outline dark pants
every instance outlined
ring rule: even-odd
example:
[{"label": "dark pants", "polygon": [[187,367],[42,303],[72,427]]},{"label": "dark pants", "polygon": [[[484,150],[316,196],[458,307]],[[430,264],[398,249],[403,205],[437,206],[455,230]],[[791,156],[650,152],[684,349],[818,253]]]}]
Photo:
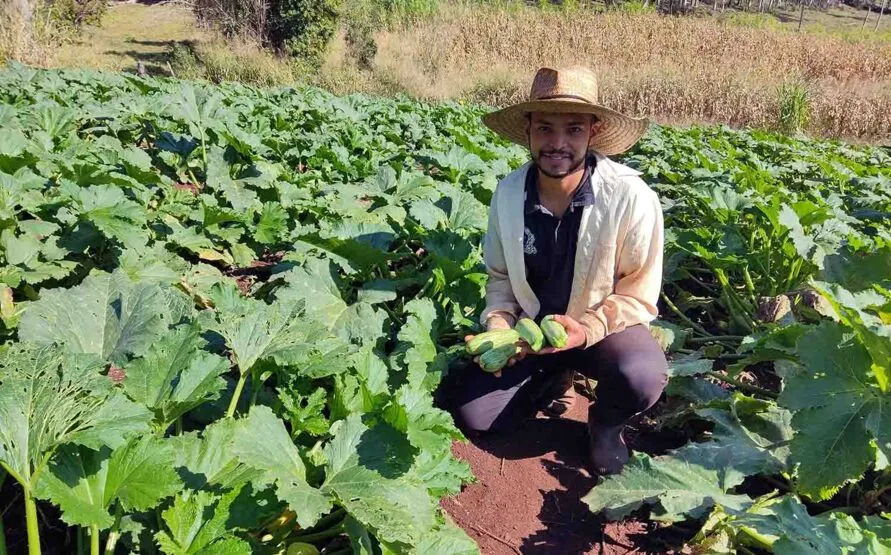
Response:
[{"label": "dark pants", "polygon": [[618,425],[653,405],[659,398],[667,382],[667,363],[663,352],[646,327],[637,325],[608,336],[588,349],[576,349],[548,355],[530,355],[513,366],[504,369],[500,378],[476,368],[469,368],[453,403],[457,418],[466,429],[481,431],[505,429],[526,417],[533,416],[544,400],[542,395],[558,375],[567,370],[575,370],[597,381],[596,400],[589,409],[589,422],[604,426]]}]

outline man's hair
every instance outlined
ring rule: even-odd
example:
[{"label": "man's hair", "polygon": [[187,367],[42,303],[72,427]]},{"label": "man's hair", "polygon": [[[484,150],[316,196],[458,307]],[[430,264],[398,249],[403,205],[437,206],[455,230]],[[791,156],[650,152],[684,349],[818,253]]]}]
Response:
[{"label": "man's hair", "polygon": [[[592,124],[597,122],[600,121],[596,114],[589,114],[592,118],[591,124],[592,122]],[[531,116],[532,112],[525,112],[525,115],[527,122],[531,123]]]}]

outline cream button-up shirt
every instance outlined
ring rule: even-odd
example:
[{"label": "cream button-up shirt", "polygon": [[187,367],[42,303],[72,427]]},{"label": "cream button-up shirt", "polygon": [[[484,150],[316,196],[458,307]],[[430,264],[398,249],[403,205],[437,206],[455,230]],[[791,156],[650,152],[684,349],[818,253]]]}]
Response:
[{"label": "cream button-up shirt", "polygon": [[[572,287],[566,314],[583,324],[586,334],[586,349],[609,335],[636,324],[647,324],[658,316],[657,303],[662,283],[664,236],[662,209],[657,195],[639,176],[639,172],[595,152],[597,163],[591,177],[595,200],[593,205],[585,207],[580,224]],[[523,247],[524,217],[524,186],[526,173],[533,163],[528,162],[499,181],[490,206],[488,228],[484,242],[484,259],[489,277],[486,289],[486,307],[481,316],[481,322],[487,325],[490,318],[502,317],[511,326],[522,316],[535,317],[541,307],[526,278]]]}]

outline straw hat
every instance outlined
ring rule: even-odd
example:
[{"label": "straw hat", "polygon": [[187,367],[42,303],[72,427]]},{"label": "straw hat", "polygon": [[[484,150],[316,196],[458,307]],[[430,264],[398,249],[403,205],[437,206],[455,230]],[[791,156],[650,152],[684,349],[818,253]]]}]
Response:
[{"label": "straw hat", "polygon": [[500,135],[523,146],[529,146],[526,131],[526,114],[533,112],[549,112],[594,114],[602,123],[600,129],[591,139],[588,147],[605,155],[621,154],[635,144],[646,131],[648,124],[646,118],[632,118],[598,104],[598,91],[596,75],[588,69],[576,67],[563,69],[540,68],[536,73],[528,100],[485,115],[482,119],[485,125]]}]

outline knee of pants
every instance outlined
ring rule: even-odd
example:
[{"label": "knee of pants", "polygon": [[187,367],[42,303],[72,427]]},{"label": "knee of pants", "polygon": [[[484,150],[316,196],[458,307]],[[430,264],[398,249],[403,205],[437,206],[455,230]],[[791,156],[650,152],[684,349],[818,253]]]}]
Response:
[{"label": "knee of pants", "polygon": [[460,423],[468,430],[478,432],[486,432],[491,430],[494,422],[498,415],[497,413],[493,414],[493,411],[487,409],[487,404],[475,400],[460,406],[457,411]]},{"label": "knee of pants", "polygon": [[660,364],[648,358],[642,360],[634,358],[620,365],[619,372],[623,379],[624,384],[628,389],[631,408],[637,413],[648,409],[658,401],[667,383],[667,365],[664,361]]}]

